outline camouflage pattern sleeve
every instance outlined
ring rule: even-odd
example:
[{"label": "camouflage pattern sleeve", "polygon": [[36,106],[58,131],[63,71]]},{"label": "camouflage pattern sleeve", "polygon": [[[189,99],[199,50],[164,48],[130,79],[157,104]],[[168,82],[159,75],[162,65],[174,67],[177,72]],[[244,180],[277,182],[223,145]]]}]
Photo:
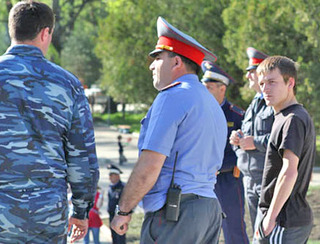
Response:
[{"label": "camouflage pattern sleeve", "polygon": [[72,191],[72,201],[74,208],[73,217],[80,219],[86,218],[89,211],[93,205],[96,189],[99,178],[99,169],[96,155],[94,135],[93,122],[88,103],[83,91],[82,87],[78,88],[81,90],[73,108],[73,115],[70,129],[65,138],[65,151],[67,166],[67,179],[70,184]]}]

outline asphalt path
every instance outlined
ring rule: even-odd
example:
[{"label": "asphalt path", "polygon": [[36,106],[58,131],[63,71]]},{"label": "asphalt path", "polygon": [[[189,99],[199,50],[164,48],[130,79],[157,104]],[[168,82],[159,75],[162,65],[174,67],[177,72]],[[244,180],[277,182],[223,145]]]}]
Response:
[{"label": "asphalt path", "polygon": [[[111,163],[120,168],[123,172],[120,179],[126,183],[137,160],[138,156],[137,144],[138,140],[138,134],[127,134],[119,133],[116,127],[109,127],[104,124],[100,123],[95,123],[95,133],[96,149],[100,170],[100,178],[98,184],[104,192],[104,200],[103,205],[100,209],[100,214],[103,219],[108,219],[107,205],[108,201],[107,196],[107,192],[109,184],[109,176],[108,172],[107,165]],[[111,233],[109,227],[105,225],[103,225],[100,230],[100,240],[101,244],[112,244]],[[119,164],[119,160],[118,143],[117,139],[118,135],[122,135],[122,142],[124,146],[124,154],[128,161],[120,166]],[[93,238],[91,234],[90,239],[90,243],[93,243]],[[75,243],[83,243],[83,241],[79,241]]]},{"label": "asphalt path", "polygon": [[[107,211],[107,191],[109,183],[109,177],[107,167],[107,165],[111,163],[121,168],[123,172],[120,179],[126,183],[137,160],[138,156],[137,144],[138,142],[138,134],[125,134],[119,133],[116,127],[109,127],[104,124],[100,123],[95,123],[95,131],[96,149],[99,162],[100,170],[100,176],[99,185],[104,191],[104,202],[102,208],[100,209],[101,217],[105,219],[109,217]],[[110,229],[105,225],[103,225],[100,230],[100,240],[101,244],[111,244],[112,242]],[[125,145],[124,150],[124,154],[128,160],[127,162],[120,166],[119,163],[119,157],[117,140],[117,136],[121,134],[122,136],[122,143]],[[311,186],[320,185],[320,167],[315,168],[312,176]],[[93,239],[91,235],[90,240],[92,241],[89,243],[93,243]],[[83,241],[79,241],[78,243],[83,243]]]}]

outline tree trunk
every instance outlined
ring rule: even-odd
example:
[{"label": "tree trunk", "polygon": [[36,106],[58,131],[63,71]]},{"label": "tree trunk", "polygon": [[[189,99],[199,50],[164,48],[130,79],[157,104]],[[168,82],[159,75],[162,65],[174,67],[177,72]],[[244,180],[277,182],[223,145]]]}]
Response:
[{"label": "tree trunk", "polygon": [[125,120],[125,110],[126,104],[124,103],[122,103],[122,119]]}]

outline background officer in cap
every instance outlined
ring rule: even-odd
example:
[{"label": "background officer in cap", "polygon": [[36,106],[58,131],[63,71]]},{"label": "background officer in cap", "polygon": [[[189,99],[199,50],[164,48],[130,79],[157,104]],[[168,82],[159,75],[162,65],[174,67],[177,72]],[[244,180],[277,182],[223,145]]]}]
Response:
[{"label": "background officer in cap", "polygon": [[256,71],[258,66],[267,56],[267,55],[251,47],[247,48],[247,54],[249,58],[249,65],[247,68],[247,74],[246,76],[249,81],[249,87],[257,92],[251,103],[246,111],[242,124],[241,130],[233,130],[230,137],[230,143],[234,145],[238,159],[237,164],[244,176],[245,197],[248,205],[252,227],[253,231],[255,229],[255,225],[259,200],[261,191],[261,185],[264,166],[265,156],[267,145],[269,139],[274,117],[272,108],[267,106],[264,99],[258,83],[258,77]]},{"label": "background officer in cap", "polygon": [[[109,178],[111,183],[109,184],[108,195],[108,206],[109,220],[111,224],[111,222],[115,215],[116,206],[118,203],[124,187],[126,185],[121,181],[120,177],[120,174],[122,174],[122,171],[117,167],[111,164],[109,166],[108,164],[109,174]],[[113,244],[125,244],[126,242],[126,235],[120,235],[115,232],[112,228],[111,229],[110,227],[112,236]]]},{"label": "background officer in cap", "polygon": [[[222,219],[222,211],[218,200],[212,188],[216,181],[215,172],[221,167],[227,134],[226,120],[220,105],[199,81],[197,74],[204,58],[215,60],[215,56],[192,38],[173,27],[160,16],[157,23],[159,39],[155,49],[150,55],[155,58],[150,67],[153,77],[153,86],[160,91],[145,118],[141,121],[142,125],[138,144],[140,155],[122,195],[119,204],[118,215],[112,220],[112,228],[120,234],[124,234],[127,230],[131,211],[142,198],[142,204],[146,214],[142,228],[140,243],[218,243]],[[166,204],[167,193],[175,170],[174,183],[179,186],[174,188],[173,198],[168,197],[171,203]],[[179,201],[179,187],[182,193]]]},{"label": "background officer in cap", "polygon": [[[244,219],[244,192],[242,180],[242,175],[236,165],[237,163],[237,157],[229,142],[227,141],[224,153],[223,166],[218,170],[217,181],[215,187],[215,191],[223,210],[226,215],[222,222],[225,244],[236,244],[240,243],[245,244],[249,242],[246,232],[246,225]],[[244,113],[242,109],[232,104],[226,99],[225,95],[227,86],[235,80],[216,65],[208,61],[204,61],[202,64],[202,69],[204,73],[202,81],[212,95],[215,97],[222,108],[226,117],[228,126],[228,133],[227,138],[229,138],[231,131],[240,129]]]},{"label": "background officer in cap", "polygon": [[69,220],[69,226],[74,225],[71,237],[73,241],[80,239],[85,236],[88,228],[88,212],[92,206],[99,175],[91,113],[82,85],[74,75],[48,60],[44,57],[49,47],[54,30],[55,20],[53,11],[46,4],[33,1],[19,1],[10,11],[8,22],[11,44],[6,53],[0,57],[0,98],[1,102],[0,111],[0,166],[0,243],[65,243],[67,239],[68,212],[67,193],[67,183],[71,185],[73,209],[73,213]]}]

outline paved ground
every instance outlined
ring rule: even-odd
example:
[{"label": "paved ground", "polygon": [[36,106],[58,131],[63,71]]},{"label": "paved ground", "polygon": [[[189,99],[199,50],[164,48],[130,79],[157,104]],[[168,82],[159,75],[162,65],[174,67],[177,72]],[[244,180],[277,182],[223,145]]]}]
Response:
[{"label": "paved ground", "polygon": [[[95,134],[97,155],[98,157],[100,169],[100,175],[99,186],[105,190],[105,200],[101,209],[102,218],[108,218],[107,207],[107,191],[109,183],[109,179],[107,167],[108,163],[112,163],[120,167],[123,172],[121,179],[125,182],[127,181],[133,167],[138,157],[137,145],[138,139],[138,135],[134,134],[122,134],[122,141],[125,145],[129,137],[132,140],[125,146],[124,150],[124,154],[129,161],[122,166],[119,166],[119,157],[117,140],[117,136],[120,134],[117,129],[112,127],[110,128],[102,124],[95,124]],[[110,230],[107,226],[103,225],[100,230],[100,240],[101,244],[111,244],[112,242]],[[93,243],[92,235],[90,238],[91,242],[89,243]],[[81,240],[75,243],[83,243]]]},{"label": "paved ground", "polygon": [[[109,163],[113,163],[119,167],[118,158],[119,158],[117,142],[117,137],[120,133],[118,132],[116,128],[109,128],[102,124],[95,124],[95,132],[97,155],[99,160],[100,170],[100,177],[99,186],[105,190],[105,200],[101,212],[103,218],[108,218],[107,207],[107,198],[106,194],[108,187],[109,181],[108,177],[107,164]],[[123,144],[130,138],[132,139],[130,143],[124,148],[124,153],[128,160],[129,161],[119,168],[124,172],[121,177],[123,181],[127,181],[131,171],[138,157],[137,144],[138,139],[138,135],[134,134],[121,134],[123,138]],[[111,244],[111,234],[109,228],[103,224],[100,231],[100,238],[101,244]],[[320,185],[320,168],[316,168],[313,173],[311,185]],[[92,235],[90,239],[92,241]],[[76,242],[81,244],[82,242]]]}]

